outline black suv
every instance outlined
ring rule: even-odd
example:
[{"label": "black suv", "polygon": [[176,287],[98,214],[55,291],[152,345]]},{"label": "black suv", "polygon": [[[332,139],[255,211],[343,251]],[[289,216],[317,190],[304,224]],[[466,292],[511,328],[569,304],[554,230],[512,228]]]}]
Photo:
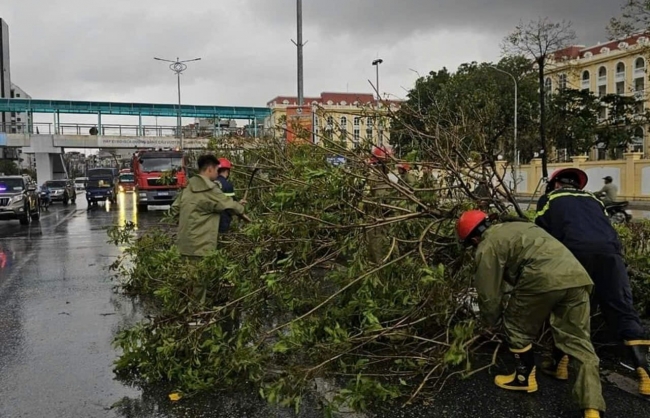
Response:
[{"label": "black suv", "polygon": [[30,177],[26,176],[0,176],[0,220],[14,219],[18,219],[22,225],[29,225],[32,220],[37,221],[40,219],[40,209],[39,200],[36,183],[32,181]]},{"label": "black suv", "polygon": [[57,201],[61,201],[64,205],[68,205],[69,202],[75,203],[77,195],[76,194],[76,189],[73,181],[68,179],[64,179],[60,180],[51,180],[46,182],[45,185],[50,191],[51,202]]}]

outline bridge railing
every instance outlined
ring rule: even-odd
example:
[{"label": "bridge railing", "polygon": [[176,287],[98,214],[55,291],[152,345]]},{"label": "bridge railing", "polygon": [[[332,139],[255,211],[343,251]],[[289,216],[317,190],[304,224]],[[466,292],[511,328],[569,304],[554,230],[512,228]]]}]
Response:
[{"label": "bridge railing", "polygon": [[[95,136],[99,135],[110,136],[155,137],[178,137],[178,126],[145,125],[103,124],[100,129],[96,124],[70,123],[54,124],[50,123],[0,123],[0,132],[22,134],[68,135],[73,136]],[[273,132],[260,127],[256,129],[252,127],[212,128],[189,125],[182,128],[183,138],[205,138],[235,135],[247,137],[262,137]]]}]

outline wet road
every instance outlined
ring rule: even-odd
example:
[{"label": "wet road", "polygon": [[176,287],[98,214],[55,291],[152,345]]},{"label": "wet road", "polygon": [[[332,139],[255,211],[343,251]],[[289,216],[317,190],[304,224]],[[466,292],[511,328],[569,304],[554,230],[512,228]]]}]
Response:
[{"label": "wet road", "polygon": [[[133,210],[132,195],[121,196],[118,208],[87,211],[82,196],[76,206],[63,207],[59,204],[52,206],[41,222],[25,227],[14,221],[0,222],[0,417],[49,418],[87,417],[110,418],[242,417],[257,418],[294,416],[292,412],[269,407],[254,394],[212,395],[171,404],[167,399],[168,388],[149,387],[144,390],[115,379],[111,366],[117,355],[111,343],[117,330],[138,320],[138,309],[130,300],[114,292],[114,285],[106,268],[119,253],[119,249],[108,244],[104,227],[131,220],[144,229],[158,222],[162,213],[155,211],[139,215]],[[492,373],[484,372],[467,381],[451,381],[430,405],[380,412],[375,416],[412,417],[571,417],[571,404],[567,386],[540,377],[540,392],[530,396],[502,392],[492,385]],[[610,407],[609,417],[650,417],[650,403],[606,383],[605,395]],[[322,416],[313,402],[299,416],[308,418]]]}]

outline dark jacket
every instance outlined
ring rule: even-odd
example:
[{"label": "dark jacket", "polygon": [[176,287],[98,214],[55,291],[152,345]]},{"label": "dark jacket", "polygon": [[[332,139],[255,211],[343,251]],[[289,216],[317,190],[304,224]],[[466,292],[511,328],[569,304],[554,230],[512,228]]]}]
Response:
[{"label": "dark jacket", "polygon": [[556,189],[540,199],[537,206],[536,224],[544,229],[561,242],[573,252],[609,254],[620,254],[622,247],[618,236],[605,212],[603,203],[591,193],[571,188]]},{"label": "dark jacket", "polygon": [[[229,197],[234,199],[235,194],[234,185],[226,178],[222,176],[219,176],[216,181],[218,186],[225,195]],[[232,215],[230,211],[226,211],[221,214],[219,229],[220,234],[226,233],[229,231],[232,220]]]}]

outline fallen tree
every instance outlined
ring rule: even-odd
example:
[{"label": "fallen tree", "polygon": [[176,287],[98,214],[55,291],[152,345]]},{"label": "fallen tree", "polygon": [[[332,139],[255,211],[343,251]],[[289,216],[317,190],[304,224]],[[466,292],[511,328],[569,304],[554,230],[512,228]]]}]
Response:
[{"label": "fallen tree", "polygon": [[[518,208],[504,182],[505,169],[498,167],[489,139],[467,134],[480,125],[473,115],[455,115],[464,128],[436,133],[436,141],[422,152],[427,157],[417,163],[424,174],[415,186],[391,179],[389,172],[397,161],[393,158],[376,165],[369,165],[370,145],[350,150],[338,141],[324,139],[320,145],[271,142],[242,152],[224,151],[236,163],[235,184],[245,185],[253,168],[260,170],[249,191],[247,209],[253,223],[239,223],[234,232],[220,238],[219,249],[197,263],[183,259],[175,248],[173,226],[134,234],[133,225],[111,229],[111,241],[125,247],[124,256],[112,266],[121,278],[123,291],[148,301],[149,319],[119,333],[115,343],[123,352],[115,367],[120,373],[133,373],[149,381],[169,380],[184,393],[255,385],[267,401],[298,408],[316,378],[334,379],[341,388],[324,409],[329,413],[344,405],[360,411],[370,407],[373,402],[399,399],[406,403],[440,388],[449,376],[458,373],[466,376],[479,370],[472,363],[472,352],[487,344],[496,357],[500,338],[482,329],[476,317],[471,288],[472,257],[457,244],[453,228],[457,214],[479,202],[499,215],[508,213],[507,200]],[[486,181],[489,196],[475,196],[473,191],[478,181]],[[378,263],[371,261],[377,248],[382,253]]]}]

